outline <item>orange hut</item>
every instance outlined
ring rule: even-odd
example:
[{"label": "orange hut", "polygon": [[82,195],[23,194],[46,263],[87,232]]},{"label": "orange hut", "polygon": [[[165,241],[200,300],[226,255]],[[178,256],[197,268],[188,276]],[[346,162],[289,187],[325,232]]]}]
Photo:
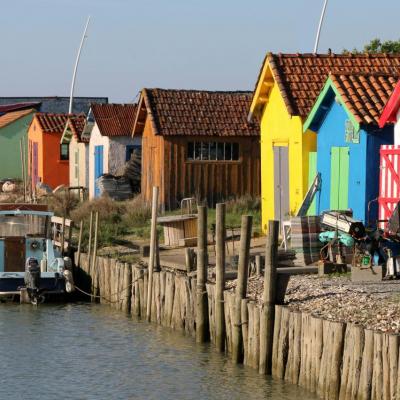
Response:
[{"label": "orange hut", "polygon": [[34,190],[39,182],[47,185],[53,189],[62,184],[69,185],[69,144],[61,144],[61,138],[65,129],[68,118],[75,118],[80,122],[79,126],[83,128],[85,121],[85,117],[83,114],[75,115],[61,114],[41,113],[36,113],[28,129],[28,140],[29,150],[28,169],[31,180],[32,189]]}]

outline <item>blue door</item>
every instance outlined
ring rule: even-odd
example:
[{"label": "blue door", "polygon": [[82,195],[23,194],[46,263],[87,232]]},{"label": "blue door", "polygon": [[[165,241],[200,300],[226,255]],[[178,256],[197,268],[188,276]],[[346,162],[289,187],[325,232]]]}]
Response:
[{"label": "blue door", "polygon": [[97,179],[102,175],[103,175],[103,147],[102,145],[100,146],[95,146],[94,169],[94,193],[95,197],[99,197],[100,195],[100,190],[97,183]]}]

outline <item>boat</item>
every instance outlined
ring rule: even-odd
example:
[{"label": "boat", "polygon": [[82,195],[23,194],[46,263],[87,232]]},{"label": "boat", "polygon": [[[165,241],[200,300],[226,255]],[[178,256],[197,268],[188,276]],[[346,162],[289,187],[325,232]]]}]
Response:
[{"label": "boat", "polygon": [[55,295],[63,295],[74,290],[72,274],[72,263],[70,257],[63,257],[61,247],[56,245],[53,219],[55,214],[49,210],[46,205],[21,203],[23,204],[0,204],[0,299],[19,297],[21,302],[30,302],[34,304],[38,304]]}]

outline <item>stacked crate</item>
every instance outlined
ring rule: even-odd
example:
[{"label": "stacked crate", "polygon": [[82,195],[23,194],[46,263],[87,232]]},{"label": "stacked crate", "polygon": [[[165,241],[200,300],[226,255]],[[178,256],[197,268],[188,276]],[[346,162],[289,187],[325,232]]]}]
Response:
[{"label": "stacked crate", "polygon": [[322,244],[319,240],[319,233],[321,232],[320,217],[318,216],[304,216],[300,217],[291,217],[291,247],[296,253],[296,259],[295,264],[300,265],[308,265],[319,261],[320,257],[320,251],[322,247]]}]

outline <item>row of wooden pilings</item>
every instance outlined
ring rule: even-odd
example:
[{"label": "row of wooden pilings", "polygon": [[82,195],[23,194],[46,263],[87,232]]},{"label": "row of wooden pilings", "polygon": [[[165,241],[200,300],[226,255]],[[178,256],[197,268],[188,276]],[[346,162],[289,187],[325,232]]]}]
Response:
[{"label": "row of wooden pilings", "polygon": [[264,280],[264,291],[261,304],[247,298],[248,267],[252,218],[244,215],[242,222],[237,284],[235,290],[225,290],[225,206],[218,203],[216,217],[216,260],[215,283],[207,280],[207,209],[199,206],[198,246],[197,251],[197,271],[187,272],[165,268],[153,269],[151,276],[151,290],[149,290],[150,274],[147,266],[141,263],[134,264],[122,263],[110,258],[97,257],[94,263],[86,254],[81,254],[76,280],[79,287],[87,278],[86,287],[92,288],[92,293],[100,302],[164,326],[183,331],[195,337],[198,342],[211,341],[217,351],[226,352],[234,361],[255,368],[260,372],[296,384],[318,394],[322,399],[400,400],[400,381],[399,336],[365,330],[357,325],[324,320],[305,313],[290,311],[288,307],[279,304],[283,298],[279,290],[285,287],[285,279],[276,272],[276,251],[278,236],[278,222],[270,221],[265,257]]}]

